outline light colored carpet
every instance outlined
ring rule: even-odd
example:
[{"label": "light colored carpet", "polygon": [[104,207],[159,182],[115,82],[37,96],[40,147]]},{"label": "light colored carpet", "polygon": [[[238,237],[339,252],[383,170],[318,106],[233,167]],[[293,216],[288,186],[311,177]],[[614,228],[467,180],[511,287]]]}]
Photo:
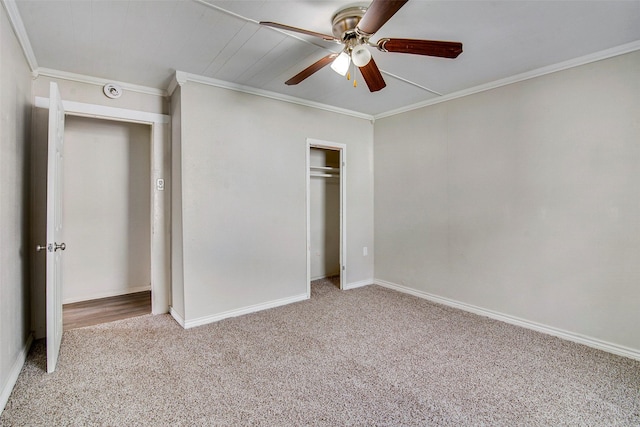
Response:
[{"label": "light colored carpet", "polygon": [[314,283],[310,300],[184,331],[167,315],[145,316],[65,332],[57,372],[46,375],[43,341],[35,344],[0,420],[1,425],[198,426],[300,426],[304,425],[333,426],[496,426],[640,426],[640,363],[590,348],[374,286],[340,292],[327,280]]}]

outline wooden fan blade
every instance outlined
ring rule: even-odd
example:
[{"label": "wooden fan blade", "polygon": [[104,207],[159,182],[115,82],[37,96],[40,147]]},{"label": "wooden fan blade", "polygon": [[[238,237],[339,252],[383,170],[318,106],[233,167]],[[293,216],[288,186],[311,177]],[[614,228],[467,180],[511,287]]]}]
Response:
[{"label": "wooden fan blade", "polygon": [[377,42],[378,49],[384,52],[406,53],[431,56],[447,58],[456,58],[462,51],[462,43],[456,42],[407,39],[396,39],[384,38]]},{"label": "wooden fan blade", "polygon": [[286,85],[295,85],[299,83],[332,62],[340,53],[332,53],[322,58],[293,77],[285,82]]},{"label": "wooden fan blade", "polygon": [[370,91],[371,92],[375,92],[380,90],[387,86],[381,73],[372,57],[371,60],[364,66],[359,68],[366,83]]},{"label": "wooden fan blade", "polygon": [[333,36],[308,30],[303,29],[287,25],[274,22],[264,21],[260,21],[259,24],[265,26],[281,29],[289,31],[296,32],[317,37],[321,38],[328,41],[335,41],[340,42],[340,39]]},{"label": "wooden fan blade", "polygon": [[376,32],[409,0],[374,0],[370,5],[362,18],[357,25],[357,29],[362,33],[368,36],[372,35]]}]

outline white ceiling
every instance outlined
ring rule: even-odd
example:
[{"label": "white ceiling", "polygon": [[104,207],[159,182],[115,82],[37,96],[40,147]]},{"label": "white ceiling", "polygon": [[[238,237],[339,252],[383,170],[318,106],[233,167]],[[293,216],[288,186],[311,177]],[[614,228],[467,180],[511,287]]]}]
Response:
[{"label": "white ceiling", "polygon": [[614,1],[446,1],[410,0],[371,40],[387,37],[461,41],[464,52],[455,60],[373,51],[373,55],[387,82],[387,88],[371,94],[362,80],[357,88],[327,67],[295,86],[285,86],[285,81],[331,51],[340,51],[340,45],[300,34],[293,34],[260,26],[257,21],[274,21],[331,35],[331,17],[339,9],[353,1],[278,0],[234,1],[198,0],[14,0],[39,67],[162,89],[167,88],[175,70],[181,71],[370,115],[376,115],[410,105],[627,44],[640,42],[640,0]]}]

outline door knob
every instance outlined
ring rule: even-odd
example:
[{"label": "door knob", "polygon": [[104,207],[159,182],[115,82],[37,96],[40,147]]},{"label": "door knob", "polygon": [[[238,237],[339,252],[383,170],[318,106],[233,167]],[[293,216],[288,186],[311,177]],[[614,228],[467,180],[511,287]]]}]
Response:
[{"label": "door knob", "polygon": [[47,250],[50,252],[53,252],[57,250],[62,250],[63,252],[66,248],[66,244],[64,243],[59,244],[55,243],[53,244],[49,244],[45,246],[39,245],[36,246],[36,251],[40,251]]}]

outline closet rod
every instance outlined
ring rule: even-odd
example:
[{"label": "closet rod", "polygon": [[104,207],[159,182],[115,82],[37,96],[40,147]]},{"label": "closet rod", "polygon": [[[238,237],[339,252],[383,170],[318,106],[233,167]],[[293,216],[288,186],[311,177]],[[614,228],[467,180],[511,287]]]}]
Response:
[{"label": "closet rod", "polygon": [[328,174],[316,173],[310,173],[311,178],[312,177],[331,178],[339,178],[339,175]]},{"label": "closet rod", "polygon": [[310,169],[324,170],[329,171],[339,171],[339,167],[323,166],[310,166]]}]

